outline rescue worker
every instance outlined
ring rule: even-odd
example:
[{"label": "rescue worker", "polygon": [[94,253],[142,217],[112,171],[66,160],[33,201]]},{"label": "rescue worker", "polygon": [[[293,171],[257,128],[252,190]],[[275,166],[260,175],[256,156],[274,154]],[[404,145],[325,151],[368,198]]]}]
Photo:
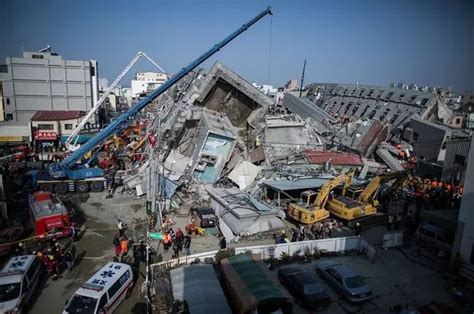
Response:
[{"label": "rescue worker", "polygon": [[356,222],[354,229],[355,235],[358,236],[361,234],[361,226],[359,222]]},{"label": "rescue worker", "polygon": [[15,255],[18,256],[24,255],[24,253],[25,251],[23,242],[20,242],[16,248],[15,251]]},{"label": "rescue worker", "polygon": [[227,239],[223,236],[219,242],[220,249],[222,250],[226,249],[226,244],[227,246],[226,240]]},{"label": "rescue worker", "polygon": [[123,222],[119,219],[118,218],[117,227],[119,232],[119,236],[122,237],[124,232],[124,227]]},{"label": "rescue worker", "polygon": [[116,234],[113,241],[114,249],[115,256],[117,260],[120,256],[121,250],[121,243],[120,239],[119,234]]},{"label": "rescue worker", "polygon": [[124,235],[121,241],[121,249],[122,257],[121,255],[122,261],[123,261],[125,257],[128,253],[128,244],[129,242],[126,236]]},{"label": "rescue worker", "polygon": [[190,247],[191,243],[191,237],[190,235],[186,235],[185,237],[184,235],[184,243],[183,245],[186,251],[186,255],[191,255],[191,251]]},{"label": "rescue worker", "polygon": [[147,249],[146,245],[143,240],[141,242],[140,240],[139,252],[140,256],[140,260],[144,263],[146,263],[146,255]]},{"label": "rescue worker", "polygon": [[163,243],[164,251],[167,252],[171,243],[171,236],[169,232],[165,232],[163,236]]},{"label": "rescue worker", "polygon": [[74,256],[71,250],[69,249],[68,249],[65,254],[64,259],[65,262],[68,270],[71,271],[73,270],[75,261],[74,258]]}]

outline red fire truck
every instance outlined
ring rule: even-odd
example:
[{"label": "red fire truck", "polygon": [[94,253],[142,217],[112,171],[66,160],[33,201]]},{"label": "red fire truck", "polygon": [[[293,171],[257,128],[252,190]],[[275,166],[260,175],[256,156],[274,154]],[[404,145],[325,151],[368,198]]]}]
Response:
[{"label": "red fire truck", "polygon": [[29,204],[31,213],[31,217],[34,227],[36,235],[43,240],[65,237],[71,235],[71,229],[69,212],[61,200],[57,196],[52,194],[49,192],[37,192],[29,198]]}]

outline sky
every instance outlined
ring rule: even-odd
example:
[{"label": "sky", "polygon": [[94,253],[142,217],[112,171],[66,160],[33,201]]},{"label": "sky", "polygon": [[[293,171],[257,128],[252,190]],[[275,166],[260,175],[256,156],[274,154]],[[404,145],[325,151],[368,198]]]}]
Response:
[{"label": "sky", "polygon": [[[304,60],[307,60],[305,83],[320,82],[388,85],[392,82],[414,83],[420,86],[452,87],[458,92],[474,89],[474,0],[341,0],[283,1],[177,0],[171,1],[147,0],[0,0],[0,64],[8,56],[21,56],[22,51],[35,51],[50,45],[55,52],[70,60],[97,60],[99,64],[99,75],[112,82],[138,51],[143,51],[168,72],[175,73],[271,4],[274,16],[264,18],[203,64],[207,68],[218,59],[248,81],[279,86],[291,79],[300,79]],[[156,70],[151,64],[144,60],[137,63],[120,84],[127,85],[135,72]]]}]

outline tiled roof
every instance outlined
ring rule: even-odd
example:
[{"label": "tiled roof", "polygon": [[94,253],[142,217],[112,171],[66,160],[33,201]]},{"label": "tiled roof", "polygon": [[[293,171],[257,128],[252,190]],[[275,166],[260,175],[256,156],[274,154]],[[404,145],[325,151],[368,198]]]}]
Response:
[{"label": "tiled roof", "polygon": [[351,165],[362,166],[363,164],[361,158],[355,155],[345,153],[333,152],[320,151],[310,150],[306,150],[304,154],[308,160],[312,164],[322,164],[326,162],[329,162],[334,165]]},{"label": "tiled roof", "polygon": [[75,110],[77,111],[37,111],[33,117],[30,119],[33,121],[57,121],[75,119],[85,115],[86,113],[83,111],[79,111]]}]

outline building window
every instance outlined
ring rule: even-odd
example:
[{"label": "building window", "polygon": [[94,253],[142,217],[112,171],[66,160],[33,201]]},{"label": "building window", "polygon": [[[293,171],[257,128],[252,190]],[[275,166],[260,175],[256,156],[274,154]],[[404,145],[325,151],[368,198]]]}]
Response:
[{"label": "building window", "polygon": [[465,156],[460,155],[456,154],[455,153],[454,159],[454,163],[462,166],[465,164]]},{"label": "building window", "polygon": [[9,113],[7,113],[6,116],[6,120],[9,121],[13,120],[13,114]]},{"label": "building window", "polygon": [[460,124],[461,120],[462,119],[458,117],[457,119],[456,117],[455,124]]},{"label": "building window", "polygon": [[72,130],[73,126],[73,124],[65,124],[64,126],[65,130]]},{"label": "building window", "polygon": [[95,67],[90,67],[90,74],[91,76],[95,76],[96,75],[95,72]]},{"label": "building window", "polygon": [[42,59],[45,57],[43,55],[39,55],[33,54],[32,57],[34,59]]},{"label": "building window", "polygon": [[8,98],[6,98],[6,104],[9,105],[10,105],[10,99]]},{"label": "building window", "polygon": [[413,134],[413,140],[416,142],[418,140],[419,134],[415,132]]},{"label": "building window", "polygon": [[38,129],[41,130],[54,130],[54,128],[53,124],[38,124]]}]

